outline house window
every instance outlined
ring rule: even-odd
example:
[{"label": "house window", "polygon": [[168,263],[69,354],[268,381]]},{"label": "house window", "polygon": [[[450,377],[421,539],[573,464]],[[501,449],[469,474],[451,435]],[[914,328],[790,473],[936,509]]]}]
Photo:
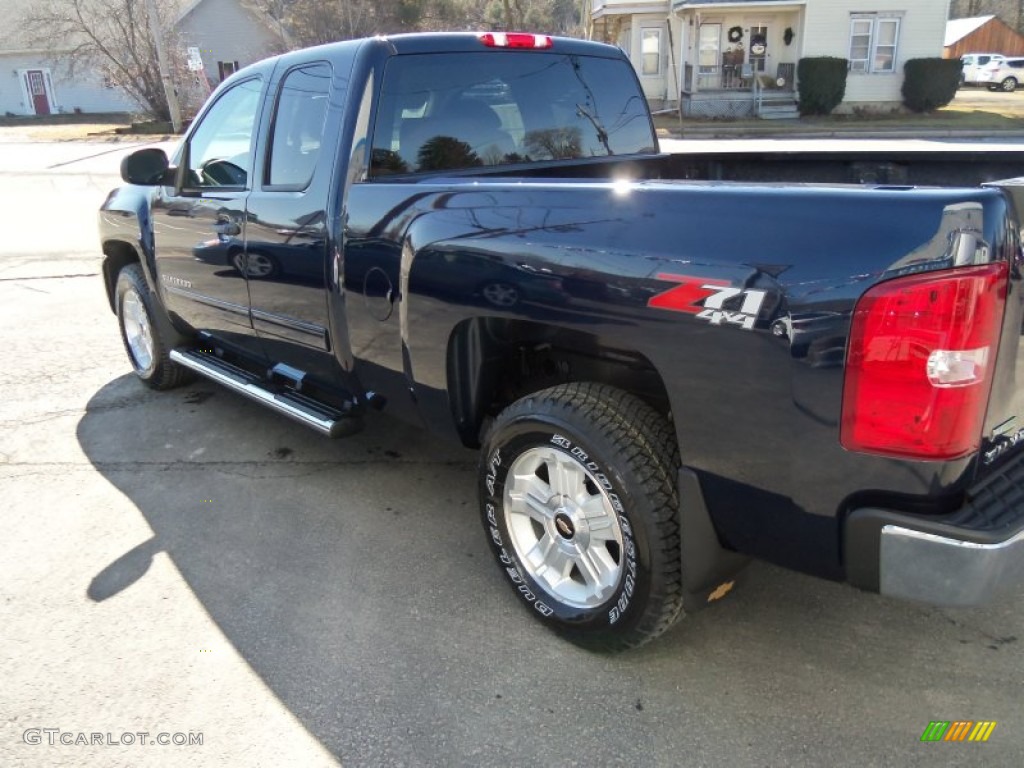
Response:
[{"label": "house window", "polygon": [[239,62],[237,61],[218,61],[218,71],[221,82],[239,69]]},{"label": "house window", "polygon": [[701,24],[699,34],[699,58],[698,65],[700,74],[710,74],[718,71],[720,56],[721,24]]},{"label": "house window", "polygon": [[900,19],[895,17],[886,17],[875,14],[856,14],[851,19],[849,59],[849,68],[851,72],[869,73],[891,73],[896,71],[896,61],[900,24]]},{"label": "house window", "polygon": [[657,28],[646,28],[641,30],[642,67],[640,72],[644,75],[651,75],[655,76],[661,74],[661,30]]}]

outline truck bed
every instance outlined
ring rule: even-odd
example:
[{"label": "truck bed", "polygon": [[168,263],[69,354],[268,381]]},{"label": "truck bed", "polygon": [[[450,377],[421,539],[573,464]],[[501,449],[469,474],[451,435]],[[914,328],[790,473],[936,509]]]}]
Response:
[{"label": "truck bed", "polygon": [[583,162],[548,163],[527,170],[483,171],[467,172],[476,174],[554,178],[614,178],[620,174],[647,179],[709,181],[734,181],[776,184],[856,184],[900,186],[975,187],[989,183],[1024,176],[1024,151],[992,150],[972,144],[969,148],[945,150],[927,149],[813,150],[762,150],[712,151],[702,150],[667,153],[647,159],[602,158]]}]

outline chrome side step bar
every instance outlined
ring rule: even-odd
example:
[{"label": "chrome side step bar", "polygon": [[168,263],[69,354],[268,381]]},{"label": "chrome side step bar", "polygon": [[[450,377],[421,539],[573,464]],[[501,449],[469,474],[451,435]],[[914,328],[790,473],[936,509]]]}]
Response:
[{"label": "chrome side step bar", "polygon": [[172,361],[274,410],[331,438],[345,437],[361,430],[362,422],[358,415],[338,409],[294,391],[272,391],[258,376],[218,358],[212,354],[188,348],[181,348],[170,351],[170,357]]}]

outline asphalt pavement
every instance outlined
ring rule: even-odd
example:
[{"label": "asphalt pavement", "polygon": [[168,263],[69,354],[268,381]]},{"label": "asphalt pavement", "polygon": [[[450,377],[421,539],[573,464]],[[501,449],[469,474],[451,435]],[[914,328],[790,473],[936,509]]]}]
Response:
[{"label": "asphalt pavement", "polygon": [[[615,765],[642,766],[1020,766],[1024,760],[1024,593],[1016,592],[985,608],[949,610],[897,602],[759,563],[749,566],[732,594],[639,651],[613,656],[583,652],[551,635],[521,607],[492,563],[475,507],[474,454],[380,415],[355,437],[332,442],[207,382],[166,393],[149,392],[132,378],[100,280],[94,212],[112,185],[123,145],[0,143],[0,350],[0,642],[0,766],[424,766]],[[990,720],[998,723],[988,743],[921,743],[921,734],[933,720]]]}]

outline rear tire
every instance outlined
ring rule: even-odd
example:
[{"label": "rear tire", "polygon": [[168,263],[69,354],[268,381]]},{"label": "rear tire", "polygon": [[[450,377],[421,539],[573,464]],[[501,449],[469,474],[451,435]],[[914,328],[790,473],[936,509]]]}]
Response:
[{"label": "rear tire", "polygon": [[169,321],[156,303],[138,263],[127,264],[119,273],[116,285],[116,309],[122,340],[135,374],[148,386],[157,390],[172,389],[193,379],[191,372],[171,361],[169,355],[172,348],[185,343],[185,339],[172,328]]},{"label": "rear tire", "polygon": [[480,289],[480,293],[487,302],[493,306],[500,308],[512,308],[519,304],[521,297],[521,290],[513,284],[501,281],[485,283]]},{"label": "rear tire", "polygon": [[496,557],[516,593],[538,619],[573,643],[596,650],[621,650],[639,646],[667,630],[682,614],[682,598],[677,486],[678,452],[671,424],[647,404],[627,393],[599,383],[571,383],[540,391],[513,403],[496,418],[483,442],[480,469],[481,514]]},{"label": "rear tire", "polygon": [[277,260],[269,255],[256,251],[246,253],[240,250],[230,257],[232,266],[244,277],[251,279],[258,279],[269,280],[277,277],[281,270]]}]

